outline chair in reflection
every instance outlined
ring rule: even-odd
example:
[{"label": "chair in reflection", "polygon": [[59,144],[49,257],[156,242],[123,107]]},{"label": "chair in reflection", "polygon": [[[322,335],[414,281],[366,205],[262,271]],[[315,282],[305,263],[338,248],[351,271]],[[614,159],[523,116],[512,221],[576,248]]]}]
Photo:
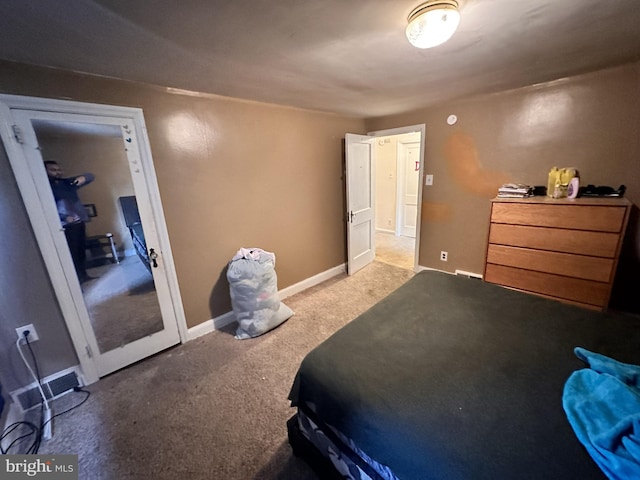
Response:
[{"label": "chair in reflection", "polygon": [[121,196],[119,200],[125,221],[130,233],[135,250],[139,257],[150,273],[151,273],[151,266],[143,230],[140,218],[137,202],[135,196]]},{"label": "chair in reflection", "polygon": [[100,235],[88,236],[86,239],[86,249],[90,251],[91,255],[91,266],[95,266],[96,261],[99,261],[103,259],[110,259],[112,263],[116,264],[120,263],[114,239],[112,233],[108,232]]},{"label": "chair in reflection", "polygon": [[[120,264],[120,259],[116,249],[116,245],[112,232],[107,232],[102,234],[87,236],[85,239],[85,249],[89,255],[85,262],[87,268],[93,267],[104,264],[105,260],[109,260],[115,264]],[[92,218],[97,217],[97,212],[95,204],[83,204],[88,216],[88,221],[91,222]]]}]

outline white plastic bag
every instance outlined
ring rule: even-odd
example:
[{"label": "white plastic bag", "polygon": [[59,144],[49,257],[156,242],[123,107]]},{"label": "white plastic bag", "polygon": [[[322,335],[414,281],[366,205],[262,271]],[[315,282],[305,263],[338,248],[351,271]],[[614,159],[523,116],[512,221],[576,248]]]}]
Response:
[{"label": "white plastic bag", "polygon": [[275,270],[275,254],[256,248],[241,248],[229,263],[227,273],[227,277],[230,287],[231,302],[234,314],[238,323],[235,338],[244,339],[255,337],[261,335],[278,326],[292,316],[294,312],[279,300],[277,288],[277,276]]}]

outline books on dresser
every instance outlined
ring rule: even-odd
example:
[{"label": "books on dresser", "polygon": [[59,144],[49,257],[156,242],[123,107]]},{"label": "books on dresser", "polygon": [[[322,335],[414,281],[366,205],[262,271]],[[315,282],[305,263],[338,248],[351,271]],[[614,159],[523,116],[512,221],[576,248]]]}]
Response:
[{"label": "books on dresser", "polygon": [[503,198],[523,198],[532,196],[533,194],[534,187],[530,185],[524,184],[512,183],[508,183],[502,185],[498,190],[498,197]]}]

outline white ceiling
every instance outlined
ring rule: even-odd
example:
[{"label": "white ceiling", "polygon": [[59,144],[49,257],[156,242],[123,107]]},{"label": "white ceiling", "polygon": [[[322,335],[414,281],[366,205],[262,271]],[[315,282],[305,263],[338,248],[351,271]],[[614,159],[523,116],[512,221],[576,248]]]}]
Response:
[{"label": "white ceiling", "polygon": [[407,15],[421,0],[63,0],[0,0],[0,58],[31,64],[49,66],[182,89],[365,117],[388,115],[426,106],[463,95],[497,91],[543,82],[633,61],[640,60],[640,0],[462,0],[460,27],[449,43],[423,51],[410,46],[404,34]]}]

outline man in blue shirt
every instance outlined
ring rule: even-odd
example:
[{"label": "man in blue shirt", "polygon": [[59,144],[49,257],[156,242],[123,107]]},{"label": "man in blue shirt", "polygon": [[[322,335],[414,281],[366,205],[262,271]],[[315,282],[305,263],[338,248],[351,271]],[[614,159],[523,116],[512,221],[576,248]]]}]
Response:
[{"label": "man in blue shirt", "polygon": [[95,178],[94,174],[88,173],[72,177],[63,178],[63,171],[56,161],[44,161],[45,166],[56,204],[60,220],[63,227],[70,251],[80,283],[93,279],[87,274],[85,265],[86,257],[86,229],[85,222],[90,219],[78,195],[78,189],[92,182]]}]

